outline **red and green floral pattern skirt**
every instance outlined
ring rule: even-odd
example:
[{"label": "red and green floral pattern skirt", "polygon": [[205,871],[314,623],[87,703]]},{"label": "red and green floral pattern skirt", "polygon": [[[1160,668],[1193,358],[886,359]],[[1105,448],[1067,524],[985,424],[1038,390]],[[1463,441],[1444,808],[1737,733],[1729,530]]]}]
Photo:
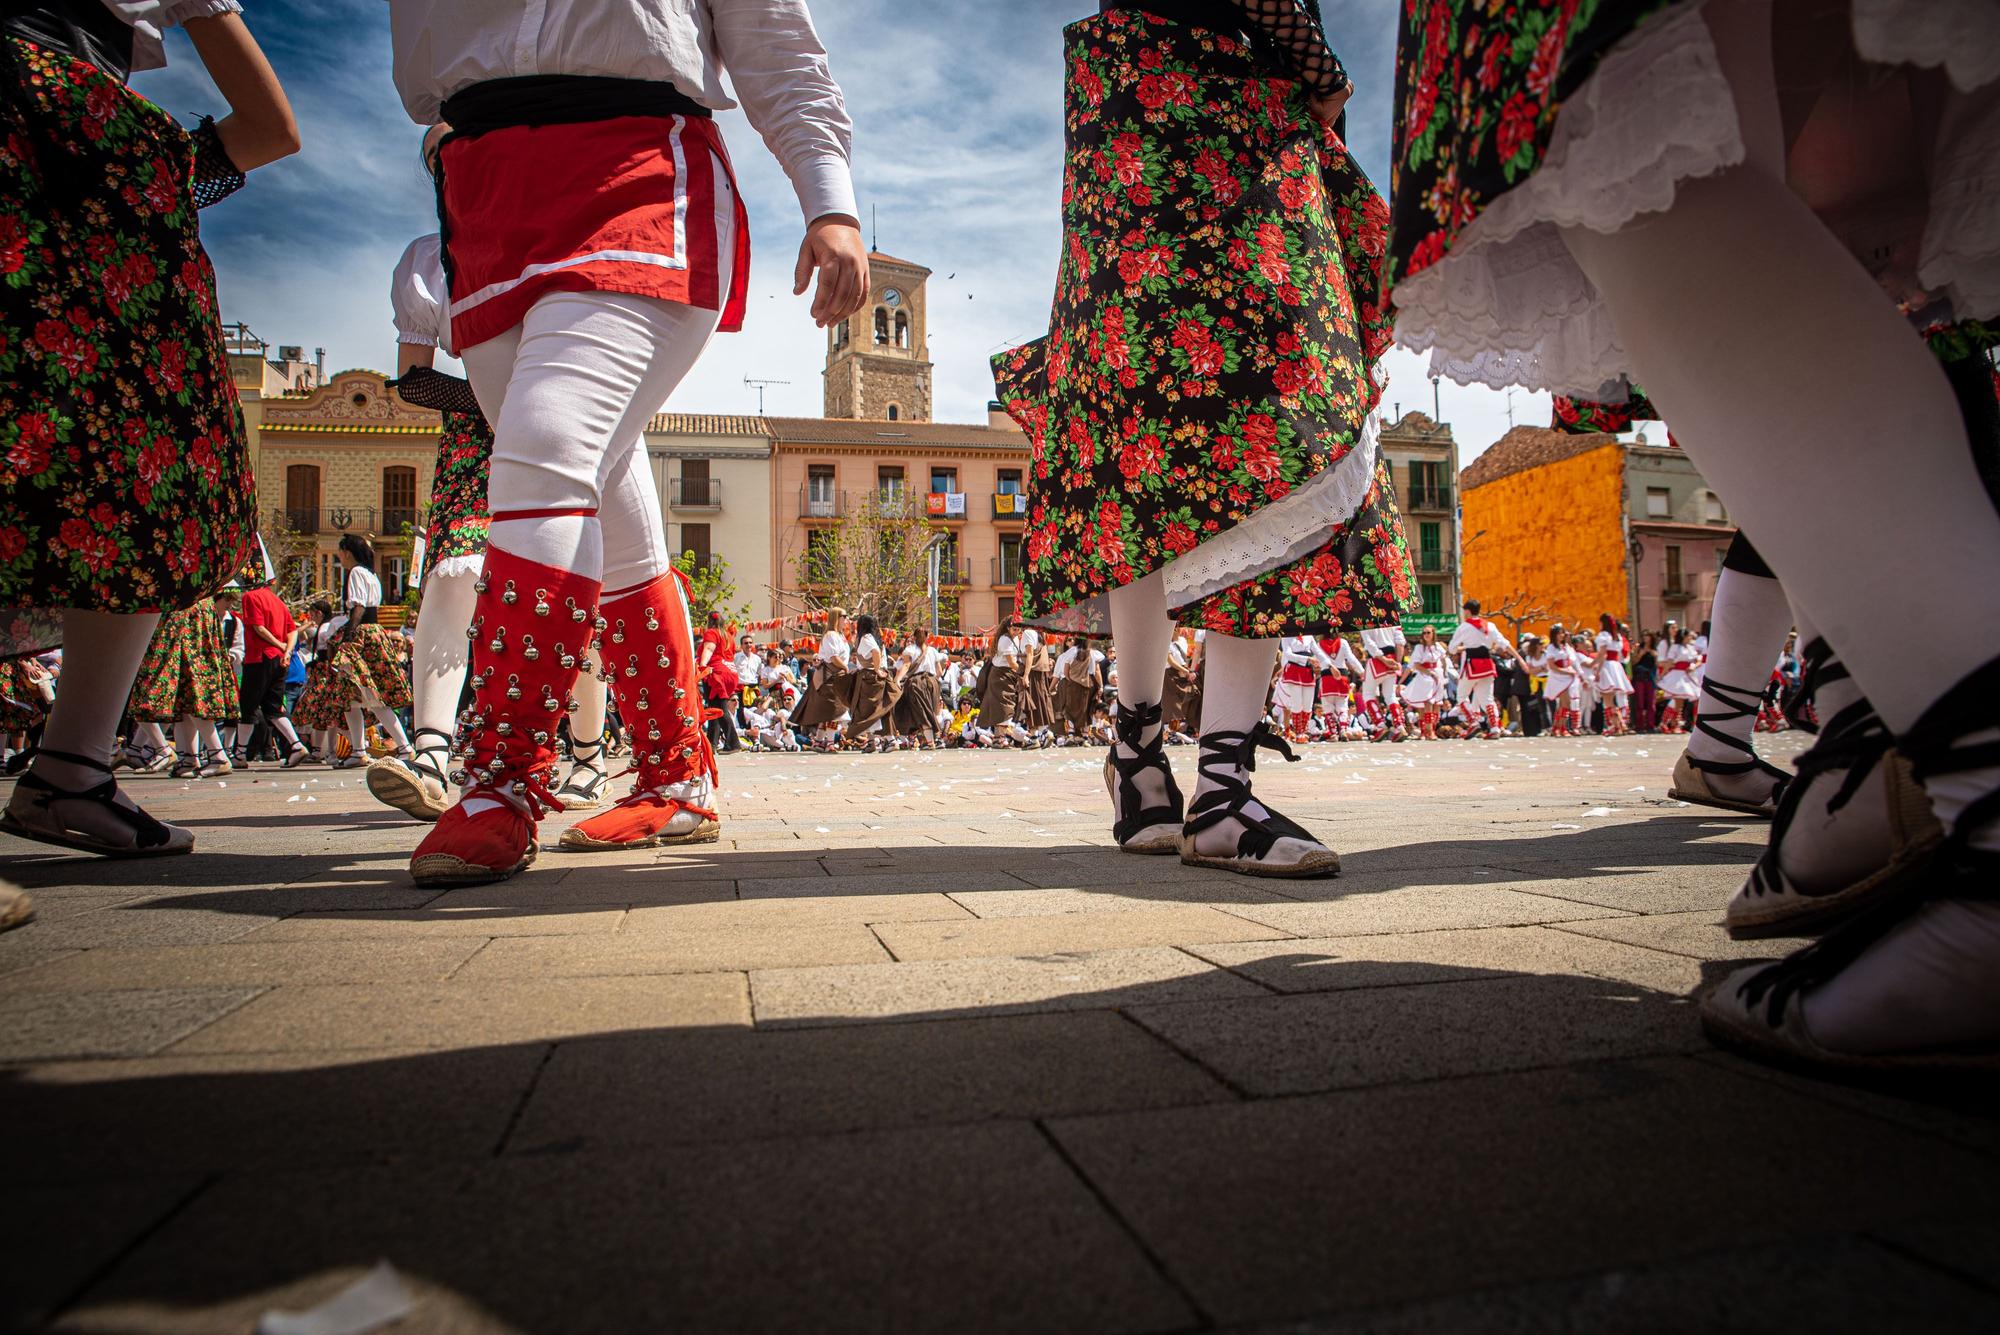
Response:
[{"label": "red and green floral pattern skirt", "polygon": [[137,674],[129,707],[135,721],[168,724],[187,717],[218,721],[236,719],[240,713],[238,680],[221,634],[220,620],[212,600],[204,599],[192,606],[163,615]]},{"label": "red and green floral pattern skirt", "polygon": [[229,581],[254,549],[255,490],[243,425],[223,345],[212,269],[200,245],[190,182],[193,153],[188,137],[167,113],[92,66],[7,37],[23,87],[11,88],[0,107],[0,656],[34,651],[60,642],[59,608],[127,612],[187,608]]},{"label": "red and green floral pattern skirt", "polygon": [[1270,72],[1235,37],[1122,9],[1068,27],[1063,247],[1049,335],[994,359],[1000,397],[1031,439],[1021,616],[1072,633],[1105,634],[1103,594],[1187,559],[1350,461],[1345,500],[1268,547],[1234,540],[1186,599],[1168,596],[1182,622],[1244,637],[1323,633],[1399,620],[1414,594],[1402,524],[1385,471],[1373,469],[1363,432],[1380,395],[1372,372],[1389,334],[1378,296],[1388,210],[1338,138],[1311,118],[1297,85]]},{"label": "red and green floral pattern skirt", "polygon": [[487,501],[493,433],[484,416],[476,413],[445,412],[425,534],[425,572],[461,570],[476,574],[487,544],[489,514]]}]

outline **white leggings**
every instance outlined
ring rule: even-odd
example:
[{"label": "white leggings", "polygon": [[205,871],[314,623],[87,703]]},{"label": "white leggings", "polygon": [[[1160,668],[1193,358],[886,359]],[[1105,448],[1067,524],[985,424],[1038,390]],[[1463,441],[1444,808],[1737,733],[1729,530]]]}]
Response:
[{"label": "white leggings", "polygon": [[[554,292],[537,299],[519,325],[460,354],[471,384],[495,431],[488,508],[496,515],[525,510],[584,510],[591,515],[495,521],[489,541],[524,559],[601,580],[611,592],[640,585],[666,572],[669,557],[643,429],[699,358],[720,322],[719,312],[621,292]],[[735,206],[725,170],[716,169],[715,221],[719,255],[734,253]]]}]

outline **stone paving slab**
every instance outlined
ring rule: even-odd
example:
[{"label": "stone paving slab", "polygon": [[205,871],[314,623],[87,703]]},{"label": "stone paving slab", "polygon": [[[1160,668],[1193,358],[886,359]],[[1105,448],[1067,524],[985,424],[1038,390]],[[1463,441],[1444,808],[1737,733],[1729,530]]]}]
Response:
[{"label": "stone paving slab", "polygon": [[0,1284],[0,1328],[11,1332],[38,1329],[63,1303],[85,1290],[106,1257],[120,1254],[192,1197],[203,1183],[196,1175],[145,1175],[114,1181],[70,1182],[55,1186],[29,1186],[15,1179],[0,1194],[0,1256],[5,1256],[5,1282]]},{"label": "stone paving slab", "polygon": [[177,1054],[455,1047],[485,1042],[522,1042],[662,1026],[749,1024],[749,1004],[741,974],[685,975],[451,983],[436,986],[380,985],[278,988],[174,1046]]},{"label": "stone paving slab", "polygon": [[493,939],[454,976],[468,982],[509,979],[688,973],[889,962],[892,957],[866,923],[841,922],[824,924],[692,931],[646,931],[622,933],[608,941],[576,936],[507,937]]},{"label": "stone paving slab", "polygon": [[1256,985],[1168,947],[1011,957],[909,962],[887,965],[760,971],[750,974],[758,1026],[800,1025],[934,1017],[955,1014],[997,1015],[1036,1011],[1122,1007],[1162,1000],[1212,1000],[1263,993]]},{"label": "stone paving slab", "polygon": [[[305,1307],[386,1256],[418,1292],[417,1329],[627,1332],[667,1328],[700,1331],[1163,1331],[1188,1326],[1189,1309],[1035,1128],[1013,1123],[751,1143],[721,1155],[702,1148],[662,1148],[640,1154],[513,1156],[485,1164],[231,1176],[207,1191],[126,1259],[55,1327],[74,1331],[243,1332],[266,1306]],[[549,1264],[550,1247],[588,1239],[588,1267]]]},{"label": "stone paving slab", "polygon": [[532,1043],[445,1051],[338,1054],[296,1052],[203,1056],[168,1055],[141,1060],[43,1063],[0,1072],[0,1104],[6,1106],[8,1135],[0,1141],[0,1181],[11,1183],[79,1182],[152,1174],[487,1157],[496,1152],[549,1054],[549,1045]]},{"label": "stone paving slab", "polygon": [[375,912],[363,911],[298,914],[257,933],[257,942],[334,942],[358,940],[463,937],[482,938],[515,935],[561,935],[616,932],[626,915],[624,908],[612,907],[571,909],[530,907],[526,908],[474,908]]},{"label": "stone paving slab", "polygon": [[850,894],[821,881],[817,894],[633,909],[621,926],[624,934],[810,926],[814,925],[971,918],[970,913],[941,893],[876,895],[868,893],[866,885],[856,885]]},{"label": "stone paving slab", "polygon": [[[1462,885],[1454,888],[1414,887],[1348,894],[1320,903],[1242,906],[1233,910],[1244,917],[1299,936],[1340,936],[1457,928],[1513,926],[1622,916],[1621,911],[1497,887]],[[1330,893],[1340,894],[1337,880],[1328,887]]]},{"label": "stone paving slab", "polygon": [[1904,1330],[1971,1334],[2000,1326],[2000,1294],[1980,1288],[1865,1237],[1836,1236],[1773,1246],[1749,1244],[1702,1256],[1482,1292],[1444,1300],[1262,1329],[1269,1335],[1463,1335],[1467,1332],[1534,1331],[1811,1331],[1826,1335]]},{"label": "stone paving slab", "polygon": [[1706,960],[1750,961],[1781,956],[1796,946],[1777,939],[1734,940],[1728,934],[1720,907],[1690,912],[1670,912],[1632,918],[1561,924],[1563,930]]},{"label": "stone paving slab", "polygon": [[541,1075],[507,1147],[510,1153],[642,1148],[671,1143],[717,1143],[923,1124],[964,1123],[1234,1099],[1230,1090],[1140,1027],[1108,1012],[1093,1011],[790,1030],[657,1032],[563,1043]]},{"label": "stone paving slab", "polygon": [[1224,909],[1240,904],[1275,904],[1296,902],[1286,896],[1258,886],[1251,878],[1234,876],[1186,881],[1105,883],[1072,888],[1022,888],[998,891],[952,891],[950,898],[981,918],[992,919],[1129,911],[1149,912],[1180,905],[1205,906]]},{"label": "stone paving slab", "polygon": [[[1051,1121],[1051,1133],[1216,1324],[1273,1321],[1384,1306],[1566,1275],[1594,1273],[1671,1256],[1855,1231],[1880,1218],[1975,1215],[1986,1208],[1997,1170],[1994,1161],[1870,1117],[1842,1112],[1686,1059],[1668,1058],[1443,1081],[1361,1092]],[[1758,1131],[1785,1127],[1781,1139]]]},{"label": "stone paving slab", "polygon": [[1693,993],[1704,979],[1700,963],[1681,957],[1538,926],[1426,932],[1189,945],[1187,951],[1283,993],[1317,992],[1514,975],[1596,975],[1671,994]]},{"label": "stone paving slab", "polygon": [[1466,976],[1460,981],[1246,999],[1211,1005],[1141,1005],[1131,1008],[1133,1018],[1246,1094],[1269,1097],[1640,1055],[1703,1049],[1693,1005],[1683,998],[1593,976]]},{"label": "stone paving slab", "polygon": [[1200,943],[1274,939],[1285,935],[1276,929],[1203,905],[1167,908],[1031,917],[1005,917],[967,922],[879,923],[874,930],[898,960],[929,960],[1028,955],[1155,946],[1182,946]]},{"label": "stone paving slab", "polygon": [[406,983],[443,980],[485,945],[482,937],[425,937],[333,942],[302,941],[268,942],[253,938],[220,945],[103,948],[68,954],[29,971],[0,975],[0,993],[16,990],[110,991],[137,988],[195,988],[219,985],[262,987],[342,984],[368,981]]},{"label": "stone paving slab", "polygon": [[163,1049],[260,996],[258,988],[207,988],[199,989],[145,989],[104,992],[21,991],[4,994],[4,1024],[0,1024],[0,1062],[26,1062],[75,1057],[114,1057],[146,1055]]}]

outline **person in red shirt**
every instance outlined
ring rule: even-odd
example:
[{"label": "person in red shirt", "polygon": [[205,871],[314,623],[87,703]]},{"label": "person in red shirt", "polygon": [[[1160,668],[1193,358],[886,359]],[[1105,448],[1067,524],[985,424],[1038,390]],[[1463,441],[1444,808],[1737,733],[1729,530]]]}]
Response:
[{"label": "person in red shirt", "polygon": [[735,668],[730,632],[724,627],[720,613],[710,612],[707,623],[696,644],[704,697],[709,705],[720,710],[720,717],[710,722],[711,743],[722,753],[732,753],[742,748],[735,722],[737,699],[741,684]]},{"label": "person in red shirt", "polygon": [[282,766],[291,768],[309,757],[311,751],[301,742],[284,705],[284,689],[290,655],[297,633],[296,622],[282,600],[266,585],[244,592],[240,614],[244,629],[244,654],[241,678],[239,734],[254,724],[259,714],[288,747]]}]

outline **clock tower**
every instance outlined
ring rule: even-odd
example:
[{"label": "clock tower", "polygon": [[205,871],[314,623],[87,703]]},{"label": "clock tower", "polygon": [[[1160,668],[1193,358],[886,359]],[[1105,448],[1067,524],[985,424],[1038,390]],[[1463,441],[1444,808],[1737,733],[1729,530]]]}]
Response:
[{"label": "clock tower", "polygon": [[869,302],[849,320],[828,329],[827,364],[824,373],[824,411],[827,418],[932,421],[932,364],[928,355],[925,286],[931,270],[881,253],[869,253],[871,289]]}]

